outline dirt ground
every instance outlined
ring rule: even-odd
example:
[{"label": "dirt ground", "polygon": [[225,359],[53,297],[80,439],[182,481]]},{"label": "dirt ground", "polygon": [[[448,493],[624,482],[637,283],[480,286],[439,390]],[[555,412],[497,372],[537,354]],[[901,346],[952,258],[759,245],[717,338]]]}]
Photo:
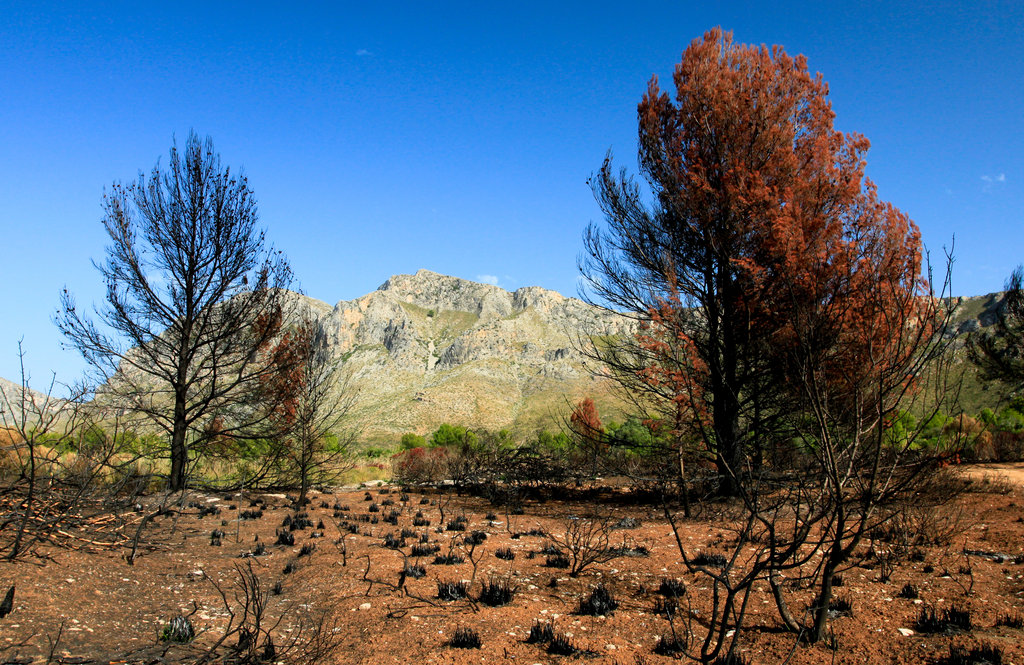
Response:
[{"label": "dirt ground", "polygon": [[963,466],[963,473],[968,477],[980,480],[986,479],[1005,482],[1020,487],[1024,487],[1024,463],[1001,463],[991,462],[968,465]]},{"label": "dirt ground", "polygon": [[[13,611],[0,621],[0,663],[182,662],[212,644],[223,632],[242,595],[237,584],[250,565],[264,592],[280,583],[280,593],[267,592],[267,615],[279,653],[301,629],[301,641],[325,611],[323,636],[338,644],[330,658],[317,661],[339,663],[550,663],[574,658],[609,663],[659,663],[674,659],[653,653],[659,638],[682,628],[655,611],[660,583],[666,578],[684,581],[698,616],[710,584],[685,572],[671,529],[655,508],[606,499],[596,508],[615,524],[611,542],[630,555],[590,565],[577,577],[547,565],[549,539],[537,533],[562,534],[573,519],[595,509],[595,505],[556,500],[526,502],[521,515],[509,515],[483,500],[375,487],[315,496],[307,511],[311,525],[293,531],[294,545],[275,545],[286,518],[295,516],[285,495],[192,495],[181,514],[160,517],[147,527],[134,566],[125,561],[130,546],[104,547],[79,542],[81,549],[53,548],[17,562],[0,564],[0,593],[15,584]],[[782,631],[767,589],[758,588],[751,600],[741,648],[747,663],[916,663],[934,661],[955,645],[999,647],[1005,663],[1024,665],[1024,630],[995,625],[999,619],[1024,614],[1024,465],[966,469],[968,474],[1002,473],[1006,479],[978,483],[978,491],[967,493],[941,515],[954,534],[949,544],[917,547],[917,557],[903,561],[885,582],[883,569],[871,560],[843,572],[838,594],[851,603],[853,615],[834,618],[831,645],[797,646],[794,635]],[[438,581],[468,581],[471,599],[477,598],[485,581],[506,581],[516,590],[510,604],[494,608],[476,600],[439,600]],[[951,608],[970,609],[972,630],[928,636],[913,629],[922,608]],[[682,524],[681,539],[696,551],[724,551],[729,535],[720,523],[699,518]],[[572,656],[559,656],[525,640],[537,621],[549,622],[579,650]],[[170,647],[158,638],[170,619],[188,614],[199,635],[190,647]],[[615,611],[599,616],[577,615],[578,604],[602,583],[619,603]],[[477,631],[481,648],[455,648],[447,644],[459,628]],[[404,528],[410,532],[405,546],[394,550],[383,544],[388,533],[398,537]],[[440,552],[413,558],[411,550],[424,537]],[[473,549],[454,544],[474,530],[487,536]],[[434,556],[451,552],[467,559],[452,566],[434,562]],[[424,577],[399,577],[405,563],[424,566]],[[445,530],[458,514],[466,516],[466,532]],[[907,583],[918,588],[917,600],[899,597]],[[210,544],[213,530],[224,531],[220,546]],[[506,548],[516,555],[511,561],[495,555]],[[383,520],[395,510],[395,525]]]}]

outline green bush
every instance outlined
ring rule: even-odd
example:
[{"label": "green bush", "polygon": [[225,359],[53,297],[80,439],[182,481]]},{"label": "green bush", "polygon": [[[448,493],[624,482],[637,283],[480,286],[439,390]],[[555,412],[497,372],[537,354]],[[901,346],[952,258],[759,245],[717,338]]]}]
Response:
[{"label": "green bush", "polygon": [[401,437],[401,450],[409,450],[420,447],[426,446],[426,441],[425,437],[410,432],[405,434]]},{"label": "green bush", "polygon": [[991,408],[986,407],[982,409],[978,416],[979,420],[987,426],[994,426],[996,423],[996,416]]},{"label": "green bush", "polygon": [[478,442],[478,438],[475,433],[462,426],[455,426],[444,423],[431,435],[431,445],[437,447],[450,447],[459,446],[471,448],[475,447]]},{"label": "green bush", "polygon": [[919,435],[925,439],[937,441],[942,435],[944,427],[949,423],[950,419],[945,415],[940,413],[935,413],[924,425]]},{"label": "green bush", "polygon": [[1008,406],[1000,411],[996,421],[996,424],[999,429],[1010,432],[1019,432],[1024,430],[1024,414],[1012,406]]},{"label": "green bush", "polygon": [[342,453],[349,447],[347,442],[334,433],[329,433],[325,435],[323,442],[323,448],[325,453],[333,455]]},{"label": "green bush", "polygon": [[[910,437],[915,431],[917,427],[917,419],[910,413],[906,411],[900,411],[897,416],[887,429],[885,433],[887,444],[894,446],[901,447],[906,445]],[[941,424],[937,429],[941,434]]]},{"label": "green bush", "polygon": [[537,448],[542,451],[550,453],[560,453],[565,451],[569,448],[571,441],[568,435],[563,432],[552,433],[547,430],[539,430],[537,433]]},{"label": "green bush", "polygon": [[609,441],[612,446],[626,449],[630,454],[645,455],[661,447],[661,443],[651,430],[641,421],[634,417],[629,417],[624,423],[620,424],[613,422],[609,423],[606,429]]}]

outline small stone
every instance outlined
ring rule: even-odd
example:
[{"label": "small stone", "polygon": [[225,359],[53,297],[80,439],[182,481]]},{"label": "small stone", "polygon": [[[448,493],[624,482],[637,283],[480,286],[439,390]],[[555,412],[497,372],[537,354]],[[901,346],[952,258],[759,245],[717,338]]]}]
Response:
[{"label": "small stone", "polygon": [[907,637],[911,636],[915,634],[913,630],[906,628],[898,628],[898,631],[902,636]]},{"label": "small stone", "polygon": [[362,611],[370,610],[372,606],[371,603],[364,603],[360,605],[358,609]]}]

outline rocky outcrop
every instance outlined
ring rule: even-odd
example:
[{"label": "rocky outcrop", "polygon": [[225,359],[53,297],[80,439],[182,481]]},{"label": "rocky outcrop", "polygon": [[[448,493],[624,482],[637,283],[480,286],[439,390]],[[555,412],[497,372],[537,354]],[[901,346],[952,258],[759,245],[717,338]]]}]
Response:
[{"label": "rocky outcrop", "polygon": [[947,336],[960,338],[960,342],[966,339],[966,335],[979,331],[996,323],[999,313],[1003,306],[1004,292],[996,292],[980,296],[954,298],[948,299],[948,304],[952,306],[952,319],[946,331]]},{"label": "rocky outcrop", "polygon": [[[31,427],[41,419],[45,419],[64,408],[67,404],[64,400],[51,396],[46,393],[34,390],[30,387],[0,377],[0,428],[10,428]],[[58,386],[54,385],[45,386],[56,394]]]}]

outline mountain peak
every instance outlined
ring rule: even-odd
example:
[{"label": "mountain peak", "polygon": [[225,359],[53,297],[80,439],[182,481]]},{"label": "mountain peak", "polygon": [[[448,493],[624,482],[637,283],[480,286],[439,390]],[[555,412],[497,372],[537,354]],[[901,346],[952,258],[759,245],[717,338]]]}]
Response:
[{"label": "mountain peak", "polygon": [[402,274],[391,276],[378,290],[399,301],[431,309],[470,312],[483,317],[502,317],[510,315],[513,311],[513,295],[498,286],[485,284],[421,269],[412,275]]},{"label": "mountain peak", "polygon": [[463,288],[469,288],[473,289],[480,288],[488,290],[496,289],[501,291],[505,291],[497,286],[442,274],[425,269],[419,269],[413,274],[399,274],[393,275],[378,288],[379,291],[404,291],[412,289],[421,289],[444,288],[459,290]]}]

